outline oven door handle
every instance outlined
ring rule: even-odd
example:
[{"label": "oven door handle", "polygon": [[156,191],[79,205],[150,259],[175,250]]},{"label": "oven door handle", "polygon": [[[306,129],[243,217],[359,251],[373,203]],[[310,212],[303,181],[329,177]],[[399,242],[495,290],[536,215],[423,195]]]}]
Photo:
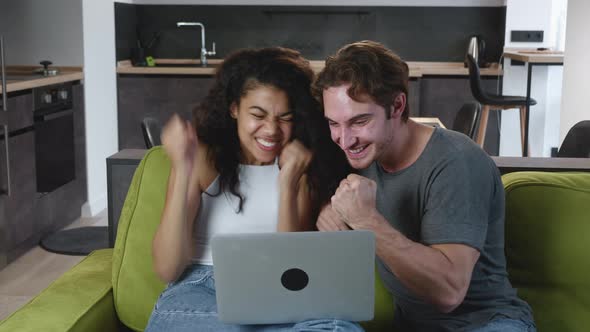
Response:
[{"label": "oven door handle", "polygon": [[2,93],[2,107],[3,111],[7,112],[7,87],[6,76],[5,61],[4,44],[4,40],[3,36],[0,36],[0,69]]},{"label": "oven door handle", "polygon": [[[7,105],[7,93],[8,95],[5,73],[5,63],[4,44],[4,40],[3,36],[0,36],[0,70],[2,90],[2,108],[4,112],[8,112]],[[4,132],[4,136],[6,159],[7,187],[5,193],[7,196],[11,196],[11,182],[10,167],[9,144],[9,130],[8,125],[6,122],[3,126]]]},{"label": "oven door handle", "polygon": [[69,115],[73,114],[73,110],[71,109],[64,109],[66,110],[61,110],[59,111],[46,114],[38,118],[37,122],[40,122],[52,120],[58,118]]},{"label": "oven door handle", "polygon": [[6,153],[6,171],[7,183],[6,181],[7,187],[5,192],[4,192],[9,198],[11,195],[11,178],[10,163],[9,142],[9,129],[7,124],[3,125],[4,131],[5,155]]}]

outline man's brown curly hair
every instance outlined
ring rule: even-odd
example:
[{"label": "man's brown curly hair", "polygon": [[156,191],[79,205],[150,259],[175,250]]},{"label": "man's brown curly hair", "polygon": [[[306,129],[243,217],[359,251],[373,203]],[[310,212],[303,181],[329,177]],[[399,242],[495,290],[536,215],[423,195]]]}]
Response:
[{"label": "man's brown curly hair", "polygon": [[[338,50],[336,54],[327,58],[324,69],[319,73],[313,85],[313,93],[318,102],[323,103],[322,95],[324,90],[333,87],[349,84],[348,94],[353,100],[362,102],[367,95],[376,103],[385,109],[387,117],[390,118],[390,109],[396,96],[402,91],[407,97],[408,93],[409,67],[398,55],[377,42],[366,40],[346,45]],[[407,102],[402,114],[402,120],[407,121],[409,114],[409,106]]]}]

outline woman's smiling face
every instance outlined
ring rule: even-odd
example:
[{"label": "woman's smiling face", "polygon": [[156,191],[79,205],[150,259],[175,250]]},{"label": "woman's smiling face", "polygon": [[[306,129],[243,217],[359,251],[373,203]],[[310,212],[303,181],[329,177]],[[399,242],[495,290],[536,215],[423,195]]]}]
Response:
[{"label": "woman's smiling face", "polygon": [[289,107],[289,103],[287,95],[284,91],[272,86],[259,84],[253,88],[248,90],[245,96],[241,97],[239,103],[231,106],[231,115],[237,122],[237,127],[243,159],[240,163],[260,165],[272,164],[279,155],[285,145],[291,138],[293,127],[293,114]]}]

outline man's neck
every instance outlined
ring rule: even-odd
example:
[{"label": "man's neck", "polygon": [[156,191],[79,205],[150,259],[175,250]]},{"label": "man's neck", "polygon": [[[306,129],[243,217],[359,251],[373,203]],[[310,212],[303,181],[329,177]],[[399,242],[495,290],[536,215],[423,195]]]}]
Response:
[{"label": "man's neck", "polygon": [[419,158],[427,144],[435,128],[419,124],[409,119],[407,122],[401,122],[397,130],[394,130],[394,136],[390,145],[378,162],[385,171],[391,173],[402,170],[412,165]]}]

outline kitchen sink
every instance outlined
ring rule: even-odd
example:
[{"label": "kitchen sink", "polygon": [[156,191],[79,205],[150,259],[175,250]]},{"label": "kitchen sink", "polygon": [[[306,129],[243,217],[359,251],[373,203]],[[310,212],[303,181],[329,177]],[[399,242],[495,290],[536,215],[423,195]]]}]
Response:
[{"label": "kitchen sink", "polygon": [[224,60],[222,59],[212,58],[207,60],[207,66],[202,67],[199,59],[155,59],[155,67],[172,68],[218,68]]}]

